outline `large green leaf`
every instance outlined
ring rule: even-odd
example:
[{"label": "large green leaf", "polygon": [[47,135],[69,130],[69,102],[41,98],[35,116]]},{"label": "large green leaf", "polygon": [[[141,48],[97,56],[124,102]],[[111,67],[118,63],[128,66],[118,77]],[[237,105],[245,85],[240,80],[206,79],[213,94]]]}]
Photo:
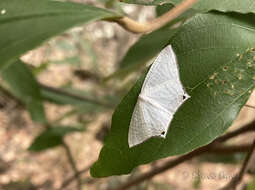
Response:
[{"label": "large green leaf", "polygon": [[41,151],[61,145],[63,141],[63,137],[68,134],[75,132],[80,132],[83,130],[78,128],[72,127],[66,127],[56,126],[58,127],[53,127],[45,130],[35,138],[33,142],[29,148],[30,151],[38,152]]},{"label": "large green leaf", "polygon": [[[191,98],[184,103],[175,115],[168,132],[166,139],[156,138],[152,138],[145,142],[131,149],[128,148],[128,130],[131,116],[143,83],[145,75],[137,82],[133,88],[122,101],[116,109],[112,119],[112,124],[111,131],[101,152],[98,160],[93,166],[91,170],[91,174],[96,177],[100,177],[121,174],[127,174],[136,166],[169,156],[187,153],[214,140],[217,137],[226,131],[238,114],[242,106],[247,100],[252,90],[255,86],[255,65],[254,60],[255,52],[250,50],[244,55],[240,53],[246,52],[247,48],[255,46],[255,34],[254,15],[246,15],[211,13],[209,14],[201,14],[194,17],[186,23],[171,41],[178,60],[180,75],[183,84]],[[242,56],[236,57],[238,52]]]},{"label": "large green leaf", "polygon": [[[198,2],[191,7],[193,8],[202,11],[218,10],[219,11],[226,12],[230,12],[249,13],[255,13],[255,4],[254,0],[198,0]],[[183,0],[152,0],[148,1],[142,0],[123,0],[123,2],[127,3],[145,5],[161,5],[167,3],[173,4],[176,5],[182,1]]]},{"label": "large green leaf", "polygon": [[106,18],[114,17],[118,16],[116,14],[107,10],[98,8],[92,6],[67,2],[62,2],[46,0],[1,0],[0,3],[0,24],[0,65],[0,69],[2,68],[10,62],[17,59],[22,54],[29,50],[34,48],[47,39],[64,31],[67,29],[79,24],[86,23]]},{"label": "large green leaf", "polygon": [[38,122],[45,123],[46,119],[42,102],[42,100],[40,92],[40,88],[35,78],[32,73],[27,67],[25,64],[20,61],[18,61],[11,64],[6,68],[2,71],[1,75],[3,79],[7,82],[10,88],[10,89],[14,94],[16,96],[25,104],[30,113],[31,117],[33,120]]}]

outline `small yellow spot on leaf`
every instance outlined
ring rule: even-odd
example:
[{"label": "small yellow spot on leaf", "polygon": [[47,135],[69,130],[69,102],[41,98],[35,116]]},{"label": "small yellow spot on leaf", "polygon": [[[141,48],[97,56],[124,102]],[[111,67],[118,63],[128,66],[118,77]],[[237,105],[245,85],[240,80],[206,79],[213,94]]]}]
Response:
[{"label": "small yellow spot on leaf", "polygon": [[6,14],[6,10],[4,9],[1,10],[1,15],[2,15]]},{"label": "small yellow spot on leaf", "polygon": [[208,78],[211,80],[213,80],[216,76],[218,73],[215,73]]},{"label": "small yellow spot on leaf", "polygon": [[232,96],[234,95],[234,92],[232,90],[226,89],[225,91],[224,89],[224,94],[226,94]]},{"label": "small yellow spot on leaf", "polygon": [[243,78],[242,74],[240,72],[237,77],[239,80],[242,80]]},{"label": "small yellow spot on leaf", "polygon": [[227,71],[228,69],[227,65],[226,67],[225,65],[223,68],[223,71]]}]

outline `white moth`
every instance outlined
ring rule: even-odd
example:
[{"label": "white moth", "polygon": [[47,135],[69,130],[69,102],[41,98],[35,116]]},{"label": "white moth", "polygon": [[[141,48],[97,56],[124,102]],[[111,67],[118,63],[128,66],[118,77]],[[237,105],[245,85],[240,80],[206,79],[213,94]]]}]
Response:
[{"label": "white moth", "polygon": [[129,127],[128,142],[130,148],[137,145],[154,136],[165,138],[171,121],[173,118],[173,116],[178,109],[190,96],[186,93],[182,84],[180,80],[178,67],[176,57],[171,45],[167,45],[160,53],[152,65],[146,77],[144,82],[135,107],[132,115],[131,122]]}]

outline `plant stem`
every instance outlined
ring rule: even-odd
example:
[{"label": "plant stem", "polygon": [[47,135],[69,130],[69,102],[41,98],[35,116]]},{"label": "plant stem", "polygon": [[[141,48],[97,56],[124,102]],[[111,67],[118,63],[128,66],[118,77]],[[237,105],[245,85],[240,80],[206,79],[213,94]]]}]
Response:
[{"label": "plant stem", "polygon": [[72,168],[74,172],[74,175],[77,182],[77,190],[81,190],[82,186],[82,181],[80,177],[78,169],[77,170],[76,164],[71,153],[71,151],[68,145],[63,141],[62,145],[66,152],[67,157]]},{"label": "plant stem", "polygon": [[241,168],[239,173],[233,178],[232,179],[226,186],[221,189],[222,190],[235,190],[237,186],[241,181],[245,173],[247,172],[249,165],[252,156],[255,151],[255,137],[252,145],[253,146],[251,146],[247,156],[246,157]]},{"label": "plant stem", "polygon": [[182,163],[193,158],[206,153],[211,153],[224,154],[242,152],[247,152],[251,147],[251,145],[227,146],[225,147],[223,146],[219,148],[216,146],[212,146],[212,144],[209,144],[209,145],[202,147],[191,152],[185,155],[179,157],[175,159],[171,159],[161,166],[153,169],[148,172],[137,177],[133,180],[131,180],[115,189],[116,190],[125,190],[131,187],[151,178],[160,173],[162,173],[177,166]]},{"label": "plant stem", "polygon": [[233,131],[229,132],[226,134],[220,137],[219,137],[215,140],[212,142],[223,142],[231,138],[238,136],[238,135],[246,133],[251,131],[255,131],[255,120],[245,125],[244,126],[237,129]]},{"label": "plant stem", "polygon": [[113,108],[115,106],[110,104],[109,104],[93,99],[89,99],[91,98],[86,97],[71,93],[61,89],[52,87],[42,84],[40,84],[40,88],[50,91],[54,92],[55,93],[60,94],[71,97],[75,99],[88,102],[99,105],[109,108]]},{"label": "plant stem", "polygon": [[89,170],[92,165],[91,163],[90,165],[79,171],[72,176],[65,180],[60,187],[59,190],[61,190],[67,187],[71,182],[84,173],[86,173],[88,170],[89,172]]},{"label": "plant stem", "polygon": [[112,21],[117,23],[125,29],[131,32],[136,33],[146,33],[151,32],[160,28],[171,21],[172,21],[183,13],[191,7],[197,0],[183,0],[182,2],[175,7],[170,10],[166,13],[159,17],[155,19],[150,22],[146,23],[139,23],[127,17],[123,17],[115,19],[108,20],[108,21]]},{"label": "plant stem", "polygon": [[253,109],[255,109],[255,106],[247,104],[243,105],[245,106]]}]

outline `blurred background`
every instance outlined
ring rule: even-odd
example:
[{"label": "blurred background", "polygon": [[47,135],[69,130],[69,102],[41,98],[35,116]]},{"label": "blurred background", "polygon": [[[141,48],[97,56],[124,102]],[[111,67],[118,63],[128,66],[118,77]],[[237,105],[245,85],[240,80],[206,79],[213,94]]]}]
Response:
[{"label": "blurred background", "polygon": [[[131,46],[140,37],[124,30],[116,24],[104,22],[96,22],[85,27],[81,26],[74,28],[52,39],[36,49],[23,56],[22,60],[28,64],[45,90],[45,96],[52,97],[52,102],[45,103],[47,117],[53,124],[83,128],[82,132],[76,132],[66,136],[65,141],[70,148],[79,170],[83,170],[82,179],[84,189],[93,190],[97,189],[102,190],[111,189],[162,163],[162,159],[153,163],[136,169],[131,175],[111,177],[100,179],[91,178],[87,168],[97,159],[105,136],[110,129],[113,110],[143,72],[144,68],[139,69],[124,78],[120,75],[116,76],[111,76],[118,68],[118,64]],[[27,150],[35,137],[43,131],[44,127],[32,122],[28,113],[19,101],[3,88],[0,88],[0,189],[13,190],[54,189],[59,189],[68,178],[72,176],[73,172],[62,147],[57,147],[37,153],[32,153]],[[194,159],[183,164],[133,188],[134,189],[190,189],[199,189],[203,190],[216,189],[226,183],[237,172],[244,157],[241,153],[222,156],[205,156]],[[90,4],[100,7],[107,7],[116,9],[141,22],[152,19],[155,15],[154,7],[146,7],[115,3],[111,0],[107,1],[103,0],[79,0],[75,2]],[[244,107],[231,129],[232,130],[245,124],[255,119],[255,108]],[[249,137],[233,139],[238,142],[250,142]],[[76,185],[75,180],[63,189],[75,189]],[[74,99],[66,97],[60,89],[70,92]],[[255,106],[255,94],[253,93],[248,103]],[[72,102],[72,105],[59,105],[59,102]],[[244,182],[250,181],[251,177],[245,175]],[[80,102],[76,102],[77,96]],[[55,91],[55,94],[48,94]]]}]

